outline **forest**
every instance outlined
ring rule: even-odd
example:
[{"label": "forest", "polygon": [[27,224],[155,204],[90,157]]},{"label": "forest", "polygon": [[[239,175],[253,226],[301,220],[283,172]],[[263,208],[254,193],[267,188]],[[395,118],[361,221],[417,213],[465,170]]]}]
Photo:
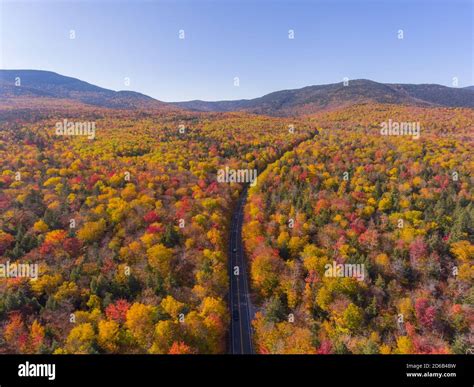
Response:
[{"label": "forest", "polygon": [[[258,310],[253,321],[255,345],[259,354],[289,354],[405,354],[464,353],[472,345],[474,260],[473,145],[474,113],[468,109],[423,108],[383,105],[363,105],[336,111],[314,114],[309,120],[321,128],[318,134],[286,153],[260,174],[258,187],[250,188],[243,235],[250,262],[251,285]],[[381,123],[389,120],[419,122],[422,131],[418,139],[408,136],[383,136],[380,131]],[[326,269],[338,266],[343,267],[359,265],[366,276],[336,275]]]},{"label": "forest", "polygon": [[[237,113],[213,114],[136,111],[50,105],[36,109],[2,109],[0,132],[0,263],[38,264],[38,278],[0,278],[0,353],[88,354],[101,353],[141,353],[162,354],[225,353],[229,318],[228,306],[227,239],[232,208],[243,184],[217,184],[216,171],[222,167],[261,169],[313,133],[311,123],[301,120],[268,118]],[[72,122],[94,122],[95,137],[56,135],[56,126],[65,120]]]},{"label": "forest", "polygon": [[[256,312],[252,323],[254,343],[257,353],[464,353],[471,344],[469,333],[473,323],[474,193],[472,156],[474,120],[473,109],[410,107],[398,105],[362,104],[296,118],[269,117],[243,113],[207,113],[176,111],[125,111],[102,108],[51,105],[37,110],[19,107],[0,110],[0,264],[35,264],[38,268],[37,278],[0,278],[0,353],[91,354],[99,353],[210,354],[226,353],[230,316],[228,304],[228,238],[232,212],[244,185],[240,183],[222,183],[217,180],[218,170],[241,169],[258,171],[258,184],[249,188],[243,234],[249,267],[252,299]],[[381,123],[391,121],[420,123],[421,136],[383,136],[380,131]],[[94,136],[56,135],[57,122],[93,122]],[[362,269],[363,279],[348,275],[328,275],[327,265]]]}]

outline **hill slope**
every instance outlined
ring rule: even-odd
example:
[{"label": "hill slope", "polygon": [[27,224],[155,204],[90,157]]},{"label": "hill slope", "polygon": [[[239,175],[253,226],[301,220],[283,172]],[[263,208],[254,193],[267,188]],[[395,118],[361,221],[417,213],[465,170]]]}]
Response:
[{"label": "hill slope", "polygon": [[[115,91],[99,87],[75,78],[64,76],[50,71],[30,70],[0,70],[0,98],[3,100],[25,98],[31,99],[38,98],[66,99],[89,105],[111,108],[171,108],[167,104],[140,93],[129,91]],[[20,86],[15,85],[16,78],[20,80]]]},{"label": "hill slope", "polygon": [[467,88],[451,88],[439,85],[429,84],[416,85],[408,84],[385,84],[367,80],[352,80],[347,87],[340,83],[324,85],[310,86],[299,89],[277,91],[256,99],[244,100],[207,102],[198,100],[185,102],[178,102],[174,105],[187,109],[202,111],[226,111],[243,110],[258,114],[281,115],[307,114],[339,107],[361,103],[385,103],[427,106],[474,107],[474,90]]},{"label": "hill slope", "polygon": [[[64,76],[50,71],[30,70],[0,70],[0,102],[4,105],[21,102],[25,106],[48,103],[53,104],[60,104],[64,102],[109,108],[130,109],[156,109],[165,111],[182,109],[207,112],[222,112],[239,111],[277,116],[290,116],[308,114],[363,103],[401,104],[406,105],[429,106],[464,107],[474,108],[474,87],[454,88],[433,84],[385,84],[367,80],[350,80],[348,87],[340,83],[311,86],[298,89],[276,91],[255,99],[211,102],[197,100],[184,102],[169,103],[161,102],[143,94],[131,91],[115,91],[99,87],[75,78]],[[17,78],[22,82],[18,87],[14,82]]]}]

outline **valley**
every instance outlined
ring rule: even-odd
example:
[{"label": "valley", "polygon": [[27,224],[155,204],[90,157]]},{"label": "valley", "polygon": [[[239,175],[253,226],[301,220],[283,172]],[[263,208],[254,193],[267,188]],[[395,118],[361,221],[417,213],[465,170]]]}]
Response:
[{"label": "valley", "polygon": [[[50,72],[20,73],[21,87],[10,83],[14,73],[2,71],[0,106],[0,264],[37,264],[38,278],[4,278],[0,283],[0,352],[69,354],[118,353],[182,354],[259,353],[462,353],[469,345],[469,325],[472,317],[473,201],[472,162],[474,91],[440,88],[435,102],[431,87],[389,86],[370,81],[354,81],[348,85],[324,85],[262,97],[263,105],[236,101],[243,108],[207,106],[203,112],[190,105],[164,103],[138,93],[114,92]],[[413,123],[422,130],[383,136],[384,123]],[[397,98],[399,89],[415,93],[417,101]],[[327,266],[351,269],[325,276]],[[67,133],[72,135],[58,135],[58,123]],[[453,106],[443,105],[454,94]],[[430,91],[421,99],[420,90]],[[84,131],[84,123],[95,132]]]}]

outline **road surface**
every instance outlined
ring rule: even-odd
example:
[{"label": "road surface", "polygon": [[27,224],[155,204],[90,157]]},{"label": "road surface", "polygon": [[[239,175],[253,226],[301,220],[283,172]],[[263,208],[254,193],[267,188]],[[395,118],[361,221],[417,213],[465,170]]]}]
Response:
[{"label": "road surface", "polygon": [[[244,188],[236,208],[232,216],[231,227],[230,244],[229,248],[230,264],[229,272],[230,278],[230,296],[229,294],[231,323],[230,336],[230,353],[235,354],[253,354],[251,320],[251,307],[249,294],[248,277],[246,263],[242,241],[243,210],[247,194],[247,188]],[[236,268],[238,268],[238,274],[236,274]]]}]

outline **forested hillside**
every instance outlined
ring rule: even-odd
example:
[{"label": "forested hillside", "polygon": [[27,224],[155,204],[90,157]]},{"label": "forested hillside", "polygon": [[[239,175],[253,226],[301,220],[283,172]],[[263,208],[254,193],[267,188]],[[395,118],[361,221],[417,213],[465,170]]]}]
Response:
[{"label": "forested hillside", "polygon": [[[0,282],[0,352],[8,353],[225,353],[229,315],[226,300],[228,290],[227,247],[228,229],[232,206],[242,188],[241,184],[217,184],[216,170],[224,167],[261,169],[297,143],[313,134],[313,129],[309,123],[237,114],[215,115],[165,114],[70,107],[57,110],[3,110],[0,131],[0,262],[39,264],[38,278],[3,278]],[[70,121],[94,121],[95,136],[57,136],[54,127],[66,117]]]},{"label": "forested hillside", "polygon": [[[258,186],[250,189],[243,234],[250,262],[251,282],[258,311],[253,322],[255,344],[259,353],[375,354],[404,353],[465,353],[472,344],[470,334],[473,325],[474,233],[474,163],[472,158],[474,111],[466,109],[418,108],[384,105],[365,105],[313,116],[311,120],[320,128],[319,135],[303,143],[269,166],[260,176]],[[404,135],[381,136],[381,123],[391,120],[420,123],[419,139]]]}]

